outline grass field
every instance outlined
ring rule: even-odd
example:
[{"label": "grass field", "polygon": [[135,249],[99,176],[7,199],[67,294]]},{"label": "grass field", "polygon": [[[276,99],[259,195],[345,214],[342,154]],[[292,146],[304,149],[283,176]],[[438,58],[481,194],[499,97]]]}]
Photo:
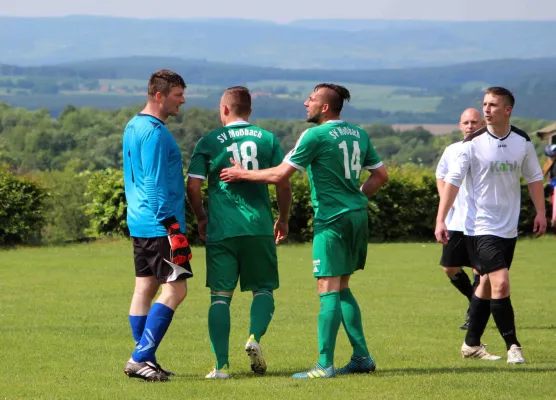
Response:
[{"label": "grass field", "polygon": [[[320,381],[298,381],[290,378],[290,374],[312,367],[317,360],[316,321],[318,306],[309,245],[279,247],[281,287],[276,293],[276,312],[268,332],[262,342],[269,369],[266,377],[253,377],[243,347],[247,336],[250,294],[238,293],[232,303],[231,364],[232,379],[225,381],[205,381],[204,376],[214,364],[206,327],[209,296],[204,284],[204,248],[195,248],[193,262],[195,277],[189,281],[189,295],[177,313],[165,339],[158,351],[158,357],[165,367],[178,373],[171,383],[151,384],[128,378],[121,372],[133,346],[127,318],[133,279],[131,243],[124,240],[62,247],[34,248],[0,251],[0,338],[3,350],[0,366],[0,399],[333,399],[554,399],[556,391],[556,322],[554,318],[556,299],[554,265],[556,237],[519,241],[512,271],[512,298],[527,365],[509,366],[504,361],[492,362],[460,359],[459,351],[464,335],[458,328],[464,317],[466,306],[464,298],[451,286],[438,265],[440,247],[436,244],[370,244],[367,269],[353,278],[352,288],[362,308],[368,343],[377,362],[377,372],[371,375],[343,377]],[[483,339],[492,353],[505,355],[505,346],[491,320]],[[350,357],[350,346],[341,328],[336,353],[336,365],[341,366]]]}]

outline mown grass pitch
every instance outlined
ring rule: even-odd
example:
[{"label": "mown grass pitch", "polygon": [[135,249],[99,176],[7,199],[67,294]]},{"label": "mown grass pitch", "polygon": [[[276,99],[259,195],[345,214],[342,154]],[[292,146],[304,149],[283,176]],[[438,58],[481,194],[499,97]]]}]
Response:
[{"label": "mown grass pitch", "polygon": [[[195,277],[189,281],[189,295],[176,314],[168,333],[158,352],[159,362],[178,374],[170,383],[151,384],[128,378],[121,371],[134,346],[126,319],[133,286],[132,250],[130,242],[121,240],[63,247],[28,248],[0,251],[0,399],[305,399],[552,399],[556,398],[556,323],[554,312],[556,301],[556,237],[519,240],[512,270],[512,301],[516,311],[517,329],[528,364],[509,367],[504,361],[492,362],[462,359],[458,353],[465,334],[457,328],[463,321],[466,307],[465,300],[449,283],[438,265],[440,244],[370,244],[366,271],[354,275],[352,288],[362,308],[367,340],[378,366],[376,374],[315,381],[298,381],[290,378],[291,374],[312,367],[317,359],[316,319],[319,306],[312,271],[310,244],[279,247],[281,287],[276,293],[276,313],[262,344],[269,367],[266,377],[254,377],[249,368],[249,360],[243,349],[247,336],[250,294],[237,292],[232,304],[231,367],[233,378],[228,381],[205,381],[204,376],[214,364],[207,332],[208,289],[204,287],[204,248],[195,248],[193,263]],[[506,356],[504,344],[491,320],[484,337],[490,352]],[[341,327],[336,353],[336,367],[343,365],[350,357],[350,346]]]}]

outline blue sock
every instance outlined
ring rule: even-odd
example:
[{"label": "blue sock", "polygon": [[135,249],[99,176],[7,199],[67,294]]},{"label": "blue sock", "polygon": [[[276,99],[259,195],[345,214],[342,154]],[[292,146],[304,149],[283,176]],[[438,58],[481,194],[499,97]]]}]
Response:
[{"label": "blue sock", "polygon": [[161,303],[154,303],[150,310],[146,320],[145,328],[139,344],[132,355],[132,359],[137,362],[151,361],[156,363],[155,353],[169,326],[174,314],[174,310]]},{"label": "blue sock", "polygon": [[145,326],[147,318],[147,315],[137,316],[129,315],[129,321],[131,328],[134,341],[136,346],[138,345],[141,339]]}]

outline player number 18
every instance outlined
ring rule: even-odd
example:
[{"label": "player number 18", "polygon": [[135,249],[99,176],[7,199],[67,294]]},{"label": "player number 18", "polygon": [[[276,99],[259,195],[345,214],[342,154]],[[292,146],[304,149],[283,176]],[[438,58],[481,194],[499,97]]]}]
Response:
[{"label": "player number 18", "polygon": [[242,143],[239,147],[238,143],[234,143],[226,148],[227,152],[231,152],[233,156],[234,160],[242,165],[243,169],[249,169],[249,164],[250,162],[253,170],[259,170],[259,164],[257,158],[257,146],[255,142],[251,141],[247,141]]}]

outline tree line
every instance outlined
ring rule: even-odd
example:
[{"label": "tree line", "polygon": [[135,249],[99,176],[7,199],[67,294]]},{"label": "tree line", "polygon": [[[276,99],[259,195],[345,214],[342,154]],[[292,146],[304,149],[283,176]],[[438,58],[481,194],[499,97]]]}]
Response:
[{"label": "tree line", "polygon": [[[127,234],[125,220],[126,206],[123,191],[121,142],[123,129],[128,121],[141,108],[131,107],[108,111],[70,106],[56,119],[51,118],[47,110],[29,111],[0,104],[0,198],[0,244],[17,243],[56,243],[79,240],[93,236],[120,235]],[[461,139],[461,133],[436,136],[422,128],[403,131],[394,130],[390,125],[363,125],[381,157],[388,165],[391,172],[391,181],[369,204],[370,232],[372,240],[402,240],[412,238],[429,238],[432,232],[437,201],[434,174],[434,167],[446,146]],[[220,126],[218,113],[191,107],[168,121],[168,127],[175,136],[182,151],[185,170],[189,162],[194,146],[201,136]],[[293,181],[294,201],[292,214],[297,217],[291,221],[292,240],[304,241],[311,237],[312,223],[309,188],[306,176],[296,174]],[[310,125],[302,121],[259,120],[254,122],[277,135],[285,152],[293,148],[298,137]],[[515,120],[515,124],[528,131],[542,128],[545,122],[530,120]],[[525,199],[521,226],[522,232],[528,232],[531,206]],[[188,217],[188,231],[194,241],[196,233],[194,217],[191,213]],[[533,136],[539,155],[543,152],[543,145]]]},{"label": "tree line", "polygon": [[[57,118],[52,118],[47,110],[30,111],[0,103],[0,163],[7,164],[20,174],[35,171],[62,171],[69,165],[78,172],[111,168],[120,168],[122,163],[121,136],[126,123],[140,110],[141,106],[128,107],[112,110],[104,110],[67,106]],[[461,139],[461,133],[455,132],[448,135],[434,135],[421,127],[403,131],[399,131],[386,124],[363,124],[378,152],[384,160],[403,164],[408,162],[430,167],[435,165],[446,146]],[[175,137],[182,152],[185,167],[198,140],[207,133],[221,126],[217,111],[189,107],[177,117],[169,119],[167,126]],[[300,120],[254,119],[254,123],[276,134],[280,141],[284,151],[290,151],[301,133],[311,125]],[[515,119],[514,124],[527,131],[533,131],[549,124],[544,121]],[[533,140],[537,147],[539,156],[543,154],[543,145],[533,134]]]}]

